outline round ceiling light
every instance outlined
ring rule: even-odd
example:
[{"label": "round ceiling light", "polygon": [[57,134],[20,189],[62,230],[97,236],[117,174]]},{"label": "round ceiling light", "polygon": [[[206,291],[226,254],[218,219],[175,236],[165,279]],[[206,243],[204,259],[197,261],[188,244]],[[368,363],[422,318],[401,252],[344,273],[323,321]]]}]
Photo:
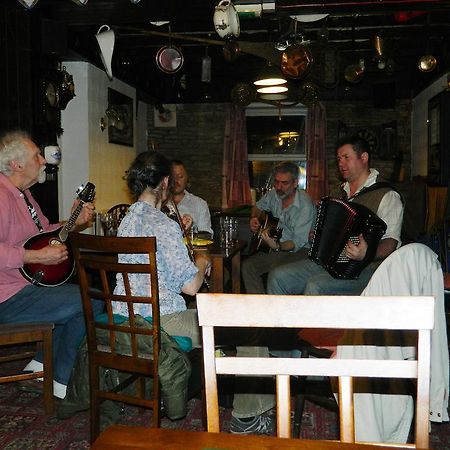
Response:
[{"label": "round ceiling light", "polygon": [[282,86],[278,85],[279,86],[272,86],[262,87],[257,89],[257,92],[261,94],[276,94],[286,92],[288,91],[288,88],[286,86]]}]

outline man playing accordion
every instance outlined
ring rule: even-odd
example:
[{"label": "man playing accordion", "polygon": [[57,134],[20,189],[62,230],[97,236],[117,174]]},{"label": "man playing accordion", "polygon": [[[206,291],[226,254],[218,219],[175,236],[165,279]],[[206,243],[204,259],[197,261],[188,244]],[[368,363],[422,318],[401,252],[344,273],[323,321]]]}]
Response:
[{"label": "man playing accordion", "polygon": [[[360,137],[346,137],[337,144],[336,156],[339,171],[344,182],[341,187],[343,191],[342,198],[347,201],[361,204],[367,207],[387,224],[387,228],[376,248],[374,261],[363,269],[357,279],[338,279],[329,274],[325,268],[310,259],[305,259],[280,266],[269,272],[267,290],[269,294],[347,295],[359,295],[363,290],[380,262],[401,245],[401,231],[403,216],[403,204],[400,194],[386,183],[379,183],[379,172],[369,167],[370,159],[370,152],[368,143]],[[352,260],[362,261],[366,255],[368,244],[361,233],[357,243],[348,241],[345,247],[345,255]]]}]

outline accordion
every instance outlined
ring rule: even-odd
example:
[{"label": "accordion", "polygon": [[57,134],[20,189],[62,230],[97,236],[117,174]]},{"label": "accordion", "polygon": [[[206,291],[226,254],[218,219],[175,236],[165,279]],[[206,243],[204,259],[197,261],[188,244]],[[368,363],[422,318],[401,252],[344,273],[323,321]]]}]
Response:
[{"label": "accordion", "polygon": [[[320,203],[317,216],[312,243],[309,253],[309,258],[326,269],[333,277],[341,279],[356,279],[364,268],[374,259],[378,244],[387,227],[385,222],[365,206],[355,203],[351,203],[337,198],[323,197]],[[349,240],[356,244],[359,243],[359,234],[362,234],[368,245],[366,256],[362,261],[349,259],[346,255],[345,250],[346,245]]]}]

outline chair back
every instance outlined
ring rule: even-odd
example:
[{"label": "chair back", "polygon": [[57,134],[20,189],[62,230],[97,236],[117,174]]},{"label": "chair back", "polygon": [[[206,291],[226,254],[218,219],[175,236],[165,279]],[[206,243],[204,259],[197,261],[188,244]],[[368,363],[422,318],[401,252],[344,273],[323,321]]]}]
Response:
[{"label": "chair back", "polygon": [[[117,237],[95,236],[78,233],[70,233],[70,239],[77,270],[87,329],[87,339],[91,382],[95,385],[93,389],[91,384],[91,408],[98,405],[98,397],[153,408],[153,422],[159,422],[159,383],[157,372],[160,344],[158,283],[156,257],[156,237]],[[110,392],[102,391],[99,386],[99,367],[110,368],[134,374],[138,377],[153,377],[152,400],[144,400],[145,385],[142,378],[138,402],[134,397],[122,392]],[[137,276],[149,277],[149,293],[137,295],[132,291],[132,279]],[[152,320],[151,325],[143,327],[141,323],[148,324],[133,310],[136,304],[151,304]],[[118,254],[142,254],[148,257],[148,264],[139,264],[123,263],[118,261]],[[105,301],[105,315],[94,317],[92,301],[96,299]],[[126,304],[126,317],[118,317],[113,311],[113,302]],[[125,292],[121,294],[113,294],[117,277],[122,277]],[[96,422],[90,436],[94,440],[98,433],[98,425]],[[151,349],[151,354],[141,352],[143,343]]]},{"label": "chair back", "polygon": [[[340,437],[341,442],[354,442],[353,391],[353,377],[396,378],[417,378],[416,445],[421,448],[428,448],[429,379],[430,371],[430,332],[434,323],[434,298],[425,296],[417,297],[302,296],[257,295],[251,294],[218,294],[202,293],[197,295],[197,308],[203,336],[205,383],[208,431],[219,432],[217,384],[217,374],[256,375],[276,376],[277,396],[277,436],[290,438],[290,376],[338,376],[339,382]],[[214,350],[214,327],[312,328],[418,330],[418,357],[416,361],[398,360],[365,360],[337,359],[216,357]]]},{"label": "chair back", "polygon": [[117,204],[109,209],[106,213],[113,215],[115,227],[118,228],[122,220],[125,216],[127,213],[130,206],[130,204]]}]

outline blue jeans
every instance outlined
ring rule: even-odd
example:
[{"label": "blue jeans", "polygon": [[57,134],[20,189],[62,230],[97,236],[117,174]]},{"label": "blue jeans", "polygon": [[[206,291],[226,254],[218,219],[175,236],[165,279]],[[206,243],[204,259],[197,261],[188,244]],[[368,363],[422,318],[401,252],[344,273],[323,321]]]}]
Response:
[{"label": "blue jeans", "polygon": [[[66,284],[50,288],[31,285],[25,287],[16,294],[4,302],[0,303],[0,323],[32,323],[43,322],[54,323],[55,327],[53,331],[53,350],[54,380],[64,385],[68,384],[79,346],[85,334],[85,324],[79,286],[74,284]],[[93,301],[95,314],[102,312],[105,304],[100,301]],[[42,355],[38,355],[33,359],[42,362]]]},{"label": "blue jeans", "polygon": [[268,278],[267,289],[268,294],[286,295],[291,294],[318,295],[358,295],[364,290],[374,271],[370,265],[363,270],[357,280],[347,280],[337,279],[333,277],[322,267],[309,259],[305,259],[277,267],[269,272]]}]

